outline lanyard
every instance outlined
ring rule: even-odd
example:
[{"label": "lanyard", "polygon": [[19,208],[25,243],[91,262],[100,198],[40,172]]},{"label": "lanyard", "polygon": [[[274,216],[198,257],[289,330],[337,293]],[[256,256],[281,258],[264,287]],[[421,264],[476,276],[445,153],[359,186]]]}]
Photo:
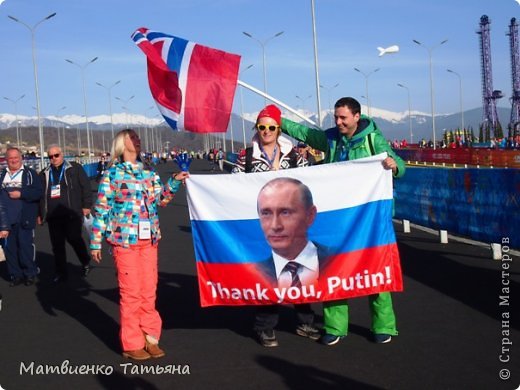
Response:
[{"label": "lanyard", "polygon": [[10,175],[12,174],[8,171],[9,176],[11,181],[13,181],[22,171],[22,169],[19,169],[14,175]]},{"label": "lanyard", "polygon": [[141,205],[140,204],[141,215],[149,214],[148,213],[148,207],[146,203],[147,197],[147,195],[143,188],[142,192]]},{"label": "lanyard", "polygon": [[276,145],[273,151],[272,157],[270,159],[261,144],[259,144],[262,154],[268,162],[270,166],[271,167],[272,167],[275,159],[276,159],[276,155],[278,150]]},{"label": "lanyard", "polygon": [[[54,184],[54,173],[52,168],[51,167],[49,176],[50,178],[51,186],[55,185]],[[64,171],[64,165],[63,163],[61,170],[57,184],[59,184],[61,181],[63,177]]]}]

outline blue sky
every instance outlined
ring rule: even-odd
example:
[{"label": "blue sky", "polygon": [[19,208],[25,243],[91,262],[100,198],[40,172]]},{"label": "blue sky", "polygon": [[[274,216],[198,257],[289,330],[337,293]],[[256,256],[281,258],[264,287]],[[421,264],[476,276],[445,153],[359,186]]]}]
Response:
[{"label": "blue sky", "polygon": [[[129,37],[137,27],[147,27],[241,55],[241,69],[254,65],[239,76],[241,80],[258,88],[263,89],[262,52],[261,45],[241,33],[246,31],[262,41],[281,31],[285,32],[265,45],[268,93],[295,108],[304,105],[306,110],[317,111],[310,0],[152,0],[148,1],[120,0],[6,0],[0,6],[0,29],[2,53],[0,60],[0,95],[14,99],[26,94],[18,103],[18,115],[35,115],[35,96],[30,31],[7,17],[11,15],[31,26],[53,12],[58,14],[38,26],[35,36],[41,110],[43,115],[84,114],[81,69],[64,61],[68,59],[83,65],[95,57],[100,58],[85,68],[88,116],[109,114],[107,89],[97,86],[96,82],[109,86],[121,79],[120,84],[112,88],[112,112],[123,112],[121,100],[136,96],[127,103],[129,112],[153,117],[157,113],[147,85],[145,57]],[[339,83],[338,87],[321,92],[322,109],[342,96],[354,96],[364,104],[365,77],[352,69],[356,67],[366,73],[381,68],[369,77],[369,94],[372,107],[395,111],[408,111],[407,92],[396,83],[405,84],[410,89],[412,110],[430,113],[429,52],[411,41],[415,38],[427,47],[435,46],[445,39],[449,41],[432,50],[436,113],[459,112],[459,82],[456,76],[447,72],[448,67],[462,76],[465,110],[482,106],[479,38],[477,34],[480,18],[484,13],[491,18],[491,42],[494,88],[502,90],[506,96],[498,105],[507,106],[512,87],[508,29],[512,17],[520,18],[520,6],[513,0],[442,0],[430,1],[404,0],[368,0],[364,1],[316,0],[315,4],[320,83],[328,87]],[[244,112],[256,112],[264,105],[264,99],[244,89]],[[400,53],[378,57],[377,46],[400,45]],[[0,98],[0,113],[14,113],[14,104]],[[234,112],[240,113],[240,105],[237,93]]]}]

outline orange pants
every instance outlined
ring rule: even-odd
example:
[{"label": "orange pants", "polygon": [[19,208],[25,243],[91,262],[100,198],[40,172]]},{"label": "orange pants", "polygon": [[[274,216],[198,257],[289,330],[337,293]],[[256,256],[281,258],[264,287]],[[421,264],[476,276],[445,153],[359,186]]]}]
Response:
[{"label": "orange pants", "polygon": [[158,247],[151,244],[151,240],[141,240],[127,248],[113,245],[112,250],[117,272],[120,294],[120,337],[123,351],[130,351],[142,349],[145,345],[145,333],[159,341],[161,333],[162,320],[155,307],[158,276]]}]

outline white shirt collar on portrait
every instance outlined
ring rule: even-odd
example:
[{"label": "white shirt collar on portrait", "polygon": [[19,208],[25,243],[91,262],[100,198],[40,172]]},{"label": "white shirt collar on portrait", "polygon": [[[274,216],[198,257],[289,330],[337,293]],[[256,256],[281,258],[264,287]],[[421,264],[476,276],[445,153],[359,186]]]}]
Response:
[{"label": "white shirt collar on portrait", "polygon": [[[303,266],[298,270],[298,275],[303,285],[315,283],[319,275],[319,264],[316,246],[309,240],[307,244],[297,257],[293,261]],[[275,267],[277,279],[279,282],[279,287],[290,287],[292,279],[290,273],[287,271],[284,272],[284,268],[289,261],[276,253],[272,252],[273,259]]]}]

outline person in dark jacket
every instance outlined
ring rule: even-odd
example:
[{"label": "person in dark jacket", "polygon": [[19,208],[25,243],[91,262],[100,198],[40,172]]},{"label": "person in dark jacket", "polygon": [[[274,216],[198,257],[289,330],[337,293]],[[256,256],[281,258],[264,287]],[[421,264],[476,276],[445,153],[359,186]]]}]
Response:
[{"label": "person in dark jacket", "polygon": [[104,155],[102,155],[98,163],[96,171],[97,172],[96,177],[96,182],[100,183],[99,182],[101,179],[104,173],[107,169],[107,163]]},{"label": "person in dark jacket", "polygon": [[74,162],[65,161],[61,148],[56,145],[49,145],[48,154],[51,164],[40,173],[41,180],[44,186],[44,195],[40,203],[40,213],[38,221],[41,225],[45,220],[48,224],[52,248],[55,260],[55,274],[54,283],[65,281],[68,277],[65,245],[66,241],[72,246],[82,266],[82,276],[86,277],[90,271],[90,258],[85,241],[82,236],[82,228],[84,217],[88,215],[93,202],[90,182],[82,166]]},{"label": "person in dark jacket", "polygon": [[4,242],[4,251],[6,256],[8,272],[11,279],[10,286],[17,286],[24,282],[28,286],[35,283],[39,270],[35,261],[34,230],[38,213],[38,203],[42,195],[42,187],[41,182],[36,171],[23,165],[22,153],[18,148],[9,147],[6,152],[7,167],[0,172],[0,181],[1,185],[0,198],[6,210],[5,218],[10,231],[9,235]]}]

